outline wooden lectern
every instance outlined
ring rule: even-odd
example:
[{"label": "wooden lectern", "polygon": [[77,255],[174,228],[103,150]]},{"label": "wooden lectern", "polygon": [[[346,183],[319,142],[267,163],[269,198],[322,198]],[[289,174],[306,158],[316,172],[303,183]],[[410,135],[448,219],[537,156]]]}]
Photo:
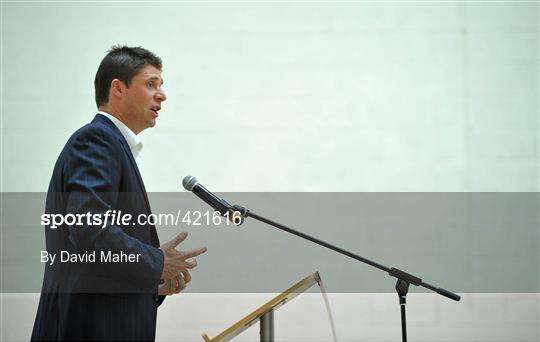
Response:
[{"label": "wooden lectern", "polygon": [[258,321],[260,322],[260,341],[269,342],[274,341],[273,312],[289,301],[310,288],[317,283],[321,288],[324,291],[319,273],[316,272],[298,282],[254,311],[213,338],[209,338],[205,333],[202,336],[206,342],[222,342],[229,341],[247,329]]}]

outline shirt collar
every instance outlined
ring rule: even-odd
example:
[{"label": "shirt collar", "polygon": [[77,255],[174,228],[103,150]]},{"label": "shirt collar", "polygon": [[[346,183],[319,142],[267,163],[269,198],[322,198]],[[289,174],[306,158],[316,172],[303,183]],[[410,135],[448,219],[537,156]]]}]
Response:
[{"label": "shirt collar", "polygon": [[138,162],[141,156],[141,151],[143,147],[142,141],[140,139],[132,130],[121,121],[114,116],[108,113],[101,111],[97,113],[103,115],[112,121],[119,130],[124,137],[127,142],[135,160]]}]

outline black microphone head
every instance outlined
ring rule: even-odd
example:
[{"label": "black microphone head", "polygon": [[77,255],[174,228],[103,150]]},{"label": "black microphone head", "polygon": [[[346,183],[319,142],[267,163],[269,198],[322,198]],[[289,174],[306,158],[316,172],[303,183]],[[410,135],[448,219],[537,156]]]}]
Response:
[{"label": "black microphone head", "polygon": [[192,191],[194,187],[198,182],[196,178],[193,176],[185,176],[182,182],[184,188],[189,191]]}]

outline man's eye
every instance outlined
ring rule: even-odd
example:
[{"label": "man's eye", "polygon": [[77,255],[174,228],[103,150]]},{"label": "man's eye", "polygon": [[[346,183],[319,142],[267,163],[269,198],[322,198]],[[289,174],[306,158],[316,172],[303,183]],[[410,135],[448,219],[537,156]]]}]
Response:
[{"label": "man's eye", "polygon": [[148,87],[153,87],[154,85],[154,83],[152,82],[148,82],[147,86],[148,84]]}]

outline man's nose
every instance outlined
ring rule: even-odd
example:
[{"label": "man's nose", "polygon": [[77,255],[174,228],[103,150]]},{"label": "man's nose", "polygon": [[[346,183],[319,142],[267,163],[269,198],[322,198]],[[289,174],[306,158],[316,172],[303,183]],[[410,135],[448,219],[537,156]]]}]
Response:
[{"label": "man's nose", "polygon": [[160,91],[156,93],[156,99],[160,102],[166,101],[167,97],[164,91],[160,90]]}]

